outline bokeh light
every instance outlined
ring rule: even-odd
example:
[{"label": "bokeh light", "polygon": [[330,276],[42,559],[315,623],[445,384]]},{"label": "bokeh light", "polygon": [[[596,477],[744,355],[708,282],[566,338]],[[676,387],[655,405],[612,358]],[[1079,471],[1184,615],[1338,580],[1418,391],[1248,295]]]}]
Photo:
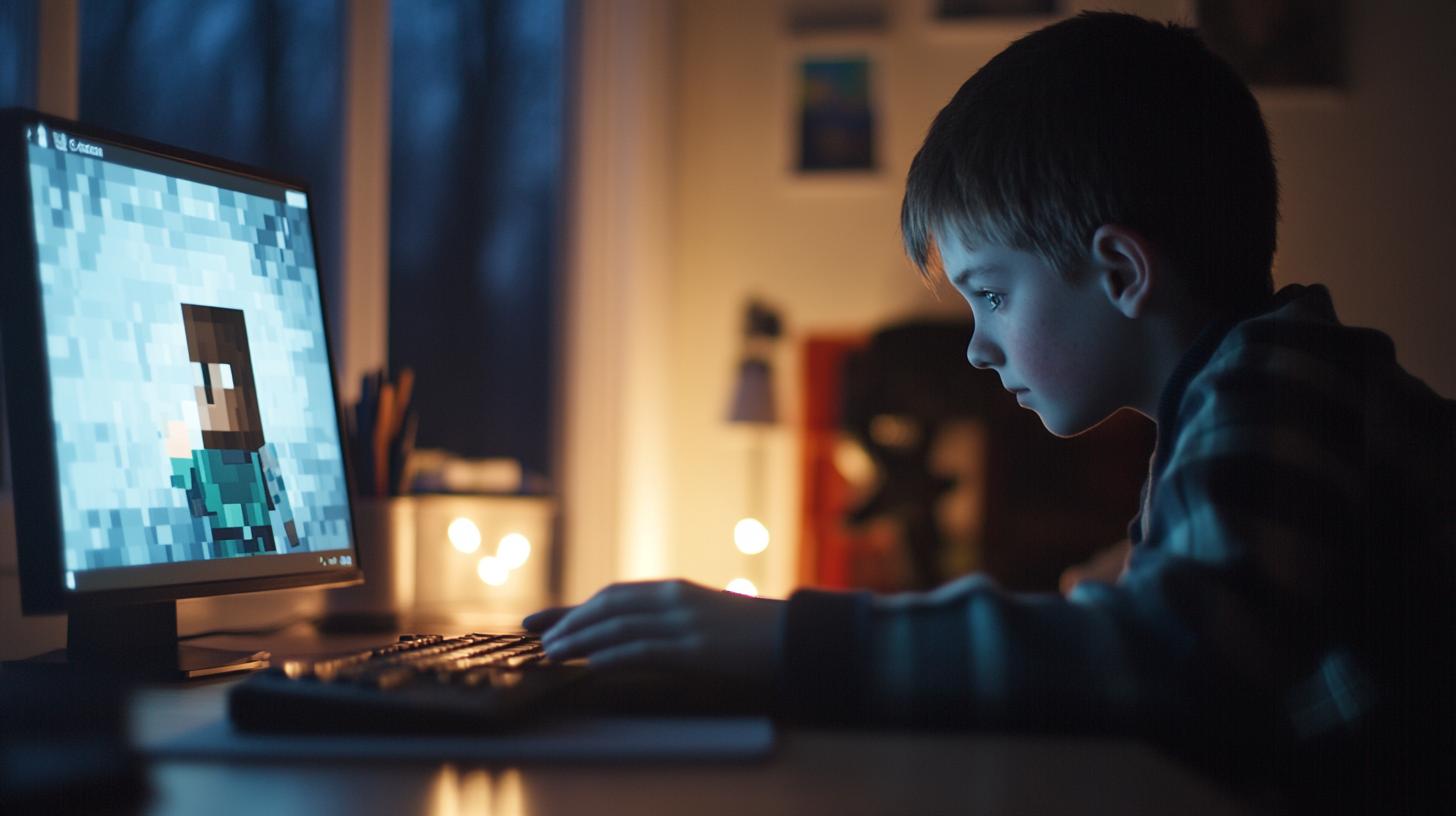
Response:
[{"label": "bokeh light", "polygon": [[477,566],[477,574],[484,583],[493,586],[500,586],[506,583],[509,576],[509,569],[497,556],[485,556],[480,559]]},{"label": "bokeh light", "polygon": [[461,553],[469,554],[479,550],[481,543],[481,533],[475,523],[468,518],[458,517],[451,522],[447,529],[447,536],[454,548]]},{"label": "bokeh light", "polygon": [[755,585],[749,579],[740,577],[732,580],[726,587],[727,591],[751,597],[757,597],[758,591]]},{"label": "bokeh light", "polygon": [[747,517],[738,521],[734,528],[734,544],[740,552],[750,555],[763,552],[769,545],[769,531],[763,523],[751,517]]},{"label": "bokeh light", "polygon": [[513,532],[506,535],[499,541],[497,546],[496,557],[503,562],[508,569],[515,569],[521,567],[528,559],[532,550],[532,546],[528,538],[522,534]]}]

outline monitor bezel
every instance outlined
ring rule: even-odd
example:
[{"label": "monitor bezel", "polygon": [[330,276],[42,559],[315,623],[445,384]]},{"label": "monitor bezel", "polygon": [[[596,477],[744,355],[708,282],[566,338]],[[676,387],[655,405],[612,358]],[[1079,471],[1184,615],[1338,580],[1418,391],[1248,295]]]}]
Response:
[{"label": "monitor bezel", "polygon": [[[11,467],[10,489],[13,501],[22,613],[29,615],[64,612],[70,609],[145,603],[303,587],[346,586],[363,582],[363,570],[355,530],[353,470],[342,418],[328,308],[321,277],[318,294],[346,486],[348,494],[349,541],[353,564],[269,575],[88,591],[66,590],[64,583],[64,541],[59,499],[48,360],[46,355],[36,242],[31,212],[31,194],[24,125],[39,124],[172,160],[310,194],[307,183],[262,169],[24,108],[0,109],[0,360],[3,364]],[[308,208],[309,230],[319,257],[313,207]],[[17,401],[12,397],[19,392],[37,395],[36,399]]]}]

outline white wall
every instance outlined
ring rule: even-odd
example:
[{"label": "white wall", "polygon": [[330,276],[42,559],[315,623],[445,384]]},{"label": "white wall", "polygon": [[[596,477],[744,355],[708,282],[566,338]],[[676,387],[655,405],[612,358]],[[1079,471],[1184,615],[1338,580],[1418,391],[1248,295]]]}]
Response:
[{"label": "white wall", "polygon": [[576,72],[575,139],[568,261],[559,287],[562,319],[558,418],[563,539],[569,548],[563,572],[564,594],[572,601],[583,599],[609,579],[660,576],[665,570],[666,469],[665,426],[670,283],[672,135],[671,116],[672,37],[676,6],[671,0],[620,0],[581,4]]},{"label": "white wall", "polygon": [[[779,0],[692,0],[680,3],[675,56],[673,287],[663,319],[670,325],[667,528],[670,572],[721,585],[742,569],[743,559],[731,547],[731,527],[749,501],[742,437],[723,421],[731,387],[743,300],[754,293],[782,308],[790,331],[778,368],[781,404],[791,409],[790,430],[800,403],[798,344],[809,332],[862,331],[906,314],[962,309],[956,301],[936,302],[921,286],[900,253],[897,231],[901,181],[927,125],[962,81],[1018,34],[1007,30],[967,36],[925,30],[921,2],[894,3],[887,30],[873,39],[883,72],[885,178],[836,191],[795,186],[784,172],[788,75],[792,50]],[[1446,395],[1456,395],[1456,368],[1448,351],[1456,346],[1456,287],[1443,241],[1456,185],[1456,163],[1446,155],[1456,143],[1456,6],[1439,0],[1397,3],[1351,0],[1351,87],[1341,94],[1260,94],[1280,165],[1284,217],[1276,266],[1276,283],[1326,281],[1344,321],[1378,327],[1394,336],[1406,367]],[[769,525],[775,534],[768,593],[784,593],[792,586],[798,514],[797,446],[789,430],[782,430],[772,447]],[[1099,4],[1166,19],[1181,17],[1180,1]]]}]

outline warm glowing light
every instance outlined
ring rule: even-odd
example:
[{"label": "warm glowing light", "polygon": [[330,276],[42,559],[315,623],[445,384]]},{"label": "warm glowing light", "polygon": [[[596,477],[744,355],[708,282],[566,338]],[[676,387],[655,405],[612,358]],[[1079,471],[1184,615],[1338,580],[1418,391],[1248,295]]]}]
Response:
[{"label": "warm glowing light", "polygon": [[846,437],[837,442],[833,451],[832,460],[835,468],[844,479],[856,487],[867,486],[875,480],[877,469],[873,459],[861,444],[853,438]]},{"label": "warm glowing light", "polygon": [[477,564],[477,574],[484,583],[493,586],[501,586],[506,582],[509,576],[509,568],[497,556],[484,556]]},{"label": "warm glowing light", "polygon": [[528,559],[532,550],[532,546],[529,540],[522,534],[513,532],[506,535],[499,541],[497,546],[496,557],[504,563],[508,569],[515,569],[521,567]]},{"label": "warm glowing light", "polygon": [[734,578],[726,587],[727,591],[751,597],[757,597],[758,591],[755,585],[749,580],[745,578]]},{"label": "warm glowing light", "polygon": [[739,520],[736,524],[734,530],[734,544],[740,552],[751,555],[763,552],[769,546],[769,532],[765,525],[756,519],[750,517]]},{"label": "warm glowing light", "polygon": [[447,531],[447,536],[454,548],[462,553],[469,554],[478,550],[481,544],[481,534],[479,529],[473,521],[464,517],[458,517],[449,524]]}]

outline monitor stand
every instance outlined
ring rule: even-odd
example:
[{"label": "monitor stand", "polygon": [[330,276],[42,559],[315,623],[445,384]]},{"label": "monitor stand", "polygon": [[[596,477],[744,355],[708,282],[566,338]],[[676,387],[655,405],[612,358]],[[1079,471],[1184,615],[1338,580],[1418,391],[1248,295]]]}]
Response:
[{"label": "monitor stand", "polygon": [[74,609],[68,612],[67,647],[8,665],[18,669],[47,666],[64,666],[75,670],[141,680],[180,681],[267,667],[270,655],[267,651],[249,652],[184,645],[178,642],[176,602],[171,600],[135,605]]}]

